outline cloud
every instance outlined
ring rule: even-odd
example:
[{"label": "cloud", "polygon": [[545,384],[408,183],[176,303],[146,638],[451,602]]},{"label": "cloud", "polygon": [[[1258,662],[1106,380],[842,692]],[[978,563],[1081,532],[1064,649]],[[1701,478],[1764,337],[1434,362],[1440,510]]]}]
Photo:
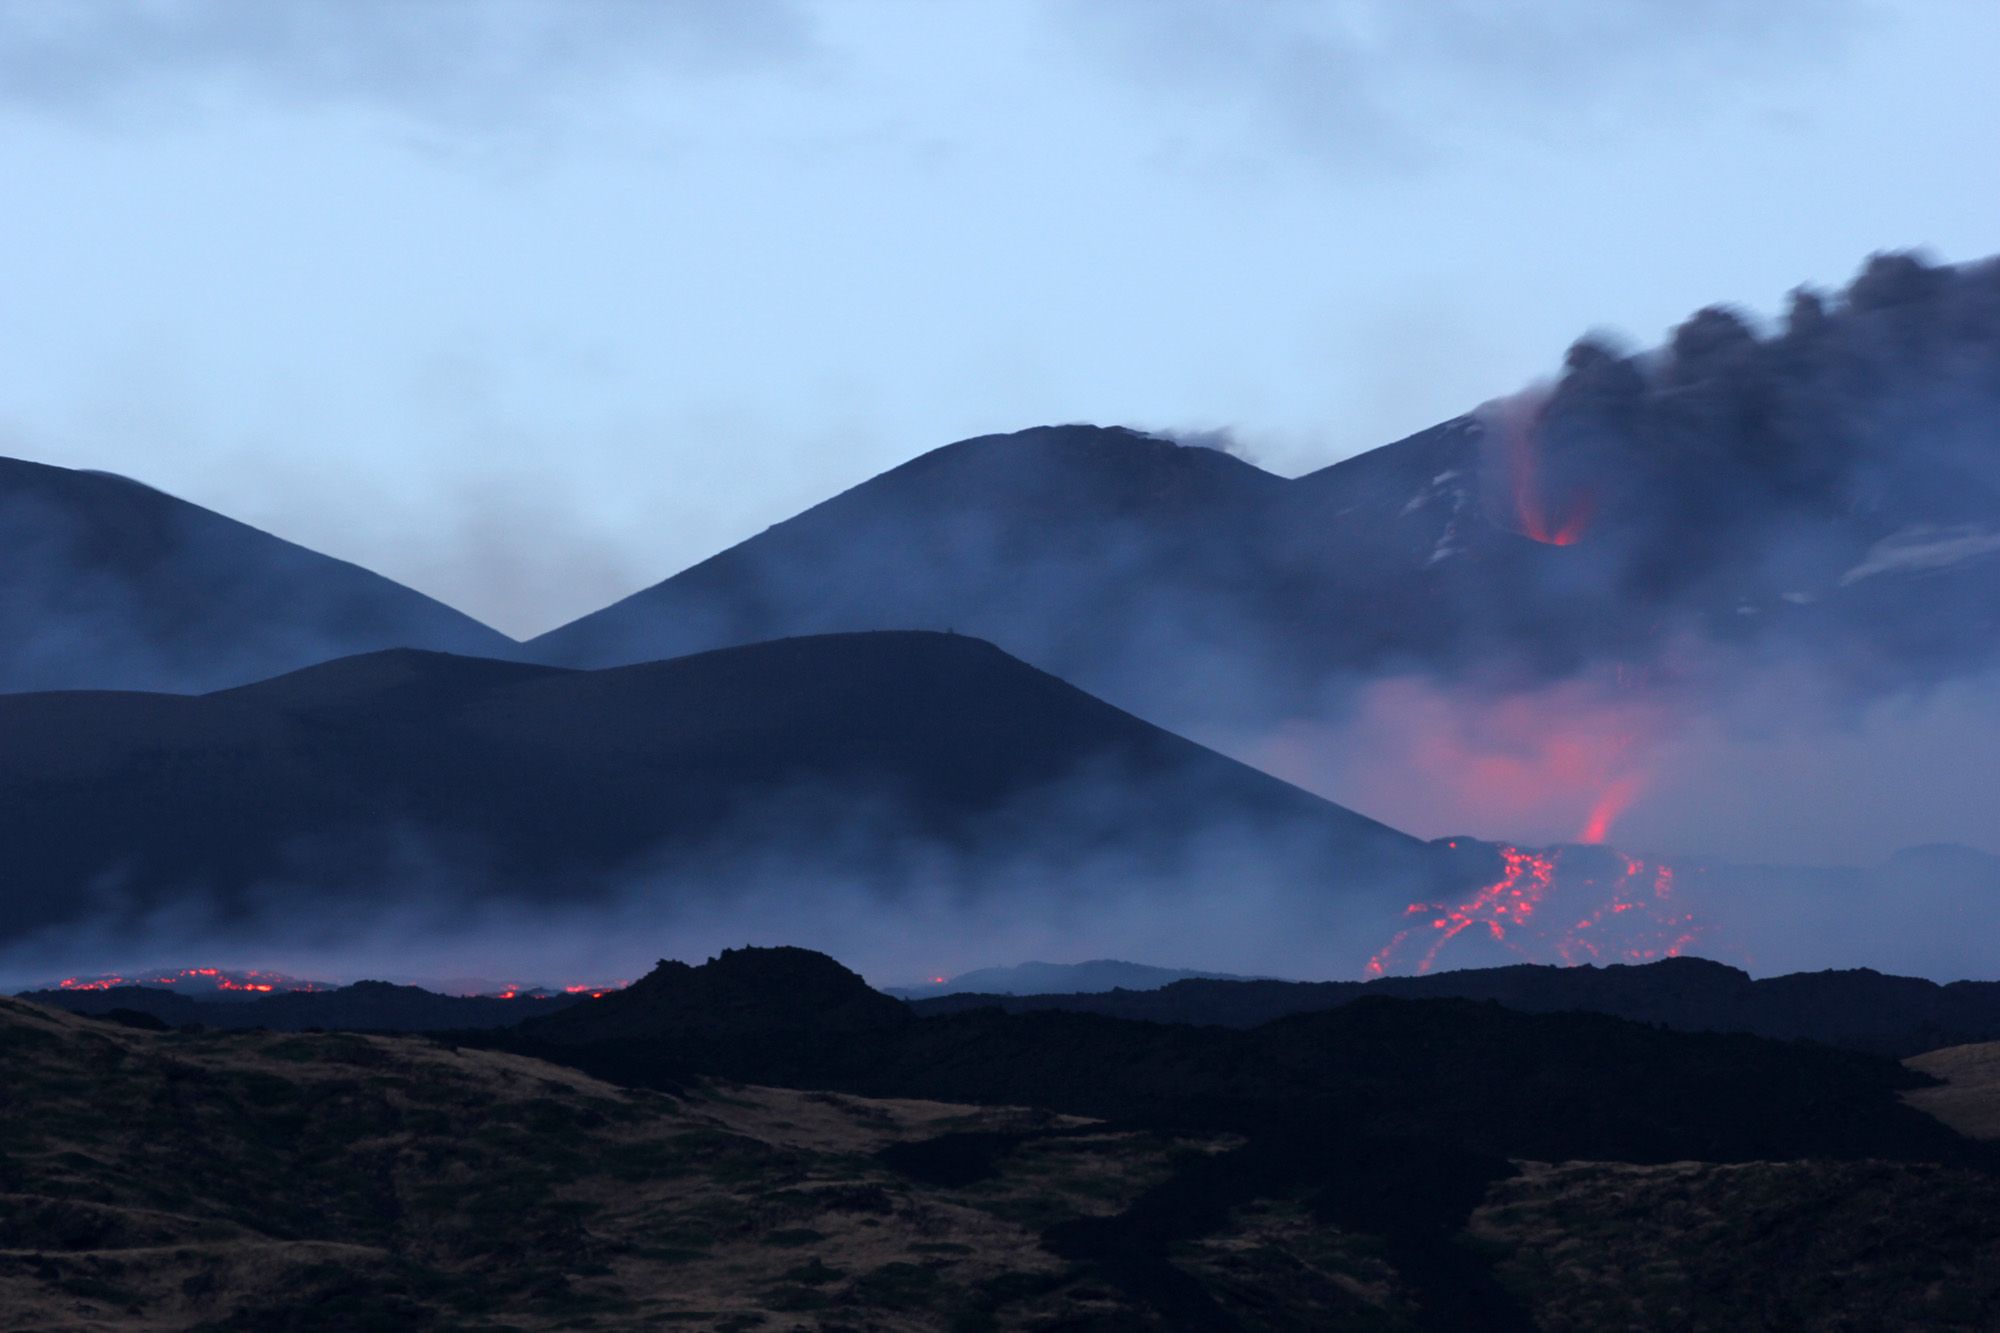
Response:
[{"label": "cloud", "polygon": [[234,95],[306,106],[361,106],[456,128],[503,123],[551,109],[564,98],[634,74],[728,73],[795,56],[811,47],[810,25],[794,0],[683,0],[660,5],[629,0],[140,0],[66,0],[0,7],[0,98],[26,108],[114,121]]},{"label": "cloud", "polygon": [[1506,0],[1442,0],[1418,6],[1394,0],[1270,0],[1251,7],[1214,0],[1054,0],[1055,23],[1067,38],[1144,90],[1188,99],[1208,121],[1242,120],[1257,135],[1274,134],[1328,165],[1386,175],[1425,169],[1451,154],[1454,139],[1469,122],[1530,135],[1548,129],[1571,139],[1597,122],[1634,115],[1657,119],[1665,105],[1681,116],[1727,94],[1733,82],[1834,55],[1872,12],[1857,0],[1810,4],[1792,0],[1749,6],[1722,0],[1587,0],[1525,5]]}]

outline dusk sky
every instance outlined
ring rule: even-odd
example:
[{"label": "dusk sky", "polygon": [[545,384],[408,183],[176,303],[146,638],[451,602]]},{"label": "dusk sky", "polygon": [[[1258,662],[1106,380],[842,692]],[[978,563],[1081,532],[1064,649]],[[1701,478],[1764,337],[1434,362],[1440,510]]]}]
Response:
[{"label": "dusk sky", "polygon": [[408,583],[515,634],[536,633],[658,579],[881,470],[956,438],[1067,420],[1216,433],[1271,470],[1295,474],[1413,432],[1549,372],[1576,335],[1602,328],[1647,345],[1699,305],[1726,300],[1768,316],[1795,284],[1841,285],[1870,251],[1917,246],[1952,262],[1999,252],[2000,7],[1984,0],[1584,0],[1531,4],[1469,0],[984,2],[521,0],[0,0],[0,454],[121,472]]}]

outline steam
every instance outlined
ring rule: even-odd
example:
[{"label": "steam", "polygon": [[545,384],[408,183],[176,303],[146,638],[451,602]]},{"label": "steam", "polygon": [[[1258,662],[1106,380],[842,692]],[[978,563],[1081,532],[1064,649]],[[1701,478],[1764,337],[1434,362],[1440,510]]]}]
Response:
[{"label": "steam", "polygon": [[[825,950],[884,985],[970,970],[999,958],[1198,957],[1214,971],[1274,969],[1315,979],[1354,976],[1401,903],[1438,888],[1438,865],[1419,848],[1382,830],[1381,843],[1297,814],[1220,816],[1204,822],[1194,811],[1210,792],[1169,777],[1097,768],[1032,791],[949,837],[924,833],[896,800],[852,791],[801,789],[738,816],[695,847],[662,847],[598,873],[572,866],[546,876],[506,874],[480,848],[402,828],[378,847],[316,840],[292,848],[287,870],[242,886],[101,881],[65,912],[0,947],[0,978],[18,983],[179,961],[331,978],[501,976],[532,982],[641,976],[661,956],[698,962],[725,946],[785,943]],[[1177,824],[1123,840],[1114,831],[1151,808],[1189,811]]]}]

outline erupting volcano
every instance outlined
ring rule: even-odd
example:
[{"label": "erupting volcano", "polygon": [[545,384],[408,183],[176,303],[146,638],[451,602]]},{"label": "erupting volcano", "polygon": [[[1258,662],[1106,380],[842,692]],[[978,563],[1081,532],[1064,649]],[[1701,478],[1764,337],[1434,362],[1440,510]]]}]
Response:
[{"label": "erupting volcano", "polygon": [[1587,847],[1532,849],[1501,846],[1501,874],[1457,904],[1414,902],[1404,912],[1420,921],[1401,930],[1367,962],[1369,976],[1383,976],[1415,955],[1414,972],[1428,973],[1451,942],[1470,932],[1530,961],[1575,964],[1604,961],[1641,962],[1681,955],[1704,931],[1695,914],[1675,900],[1675,873],[1672,866]]}]

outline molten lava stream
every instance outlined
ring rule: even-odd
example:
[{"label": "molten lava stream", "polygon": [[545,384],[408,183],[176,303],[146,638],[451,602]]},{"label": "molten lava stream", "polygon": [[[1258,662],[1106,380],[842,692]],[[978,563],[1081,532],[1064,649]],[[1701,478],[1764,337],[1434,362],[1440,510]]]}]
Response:
[{"label": "molten lava stream", "polygon": [[[1430,971],[1446,948],[1468,931],[1530,961],[1572,964],[1599,961],[1643,962],[1681,954],[1702,933],[1695,917],[1674,901],[1674,873],[1664,862],[1653,867],[1650,877],[1646,861],[1615,854],[1615,873],[1603,879],[1591,872],[1590,858],[1606,855],[1584,847],[1533,852],[1505,845],[1498,849],[1503,873],[1458,904],[1413,903],[1405,913],[1424,920],[1401,930],[1366,963],[1369,976],[1381,976],[1421,941],[1425,946],[1413,965],[1418,974]],[[1585,857],[1586,863],[1564,874],[1564,859],[1571,853]]]}]

